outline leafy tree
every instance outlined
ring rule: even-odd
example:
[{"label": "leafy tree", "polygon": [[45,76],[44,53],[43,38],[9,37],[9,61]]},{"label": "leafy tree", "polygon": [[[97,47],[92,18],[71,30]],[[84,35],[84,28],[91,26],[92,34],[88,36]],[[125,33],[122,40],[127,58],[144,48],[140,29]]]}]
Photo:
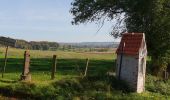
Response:
[{"label": "leafy tree", "polygon": [[170,1],[168,0],[75,0],[71,3],[72,7],[70,11],[73,15],[74,17],[72,23],[73,24],[77,25],[81,23],[84,23],[97,21],[104,21],[105,19],[109,20],[113,20],[116,19],[118,23],[114,24],[112,35],[115,37],[121,36],[123,32],[144,32],[146,35],[147,45],[149,53],[152,59],[153,65],[155,69],[160,69],[156,72],[165,70],[170,60],[169,58],[170,52]]},{"label": "leafy tree", "polygon": [[41,46],[42,48],[42,50],[49,50],[49,45],[47,44],[45,44]]}]

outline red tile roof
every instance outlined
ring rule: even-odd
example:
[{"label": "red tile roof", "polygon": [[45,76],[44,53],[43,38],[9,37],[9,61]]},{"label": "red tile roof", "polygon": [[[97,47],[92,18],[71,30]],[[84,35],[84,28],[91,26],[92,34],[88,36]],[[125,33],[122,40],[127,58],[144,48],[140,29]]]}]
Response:
[{"label": "red tile roof", "polygon": [[139,50],[141,46],[143,38],[144,38],[144,34],[142,33],[124,33],[122,37],[121,41],[118,48],[116,52],[117,54],[122,53],[122,46],[123,48],[123,54],[131,55],[135,55],[139,54]]}]

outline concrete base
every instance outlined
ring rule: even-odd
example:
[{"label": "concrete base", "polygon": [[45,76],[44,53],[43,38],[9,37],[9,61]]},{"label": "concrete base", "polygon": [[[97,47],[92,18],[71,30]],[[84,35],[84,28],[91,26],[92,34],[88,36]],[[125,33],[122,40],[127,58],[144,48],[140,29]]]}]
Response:
[{"label": "concrete base", "polygon": [[31,81],[31,74],[27,74],[29,75],[21,75],[21,80],[24,81]]}]

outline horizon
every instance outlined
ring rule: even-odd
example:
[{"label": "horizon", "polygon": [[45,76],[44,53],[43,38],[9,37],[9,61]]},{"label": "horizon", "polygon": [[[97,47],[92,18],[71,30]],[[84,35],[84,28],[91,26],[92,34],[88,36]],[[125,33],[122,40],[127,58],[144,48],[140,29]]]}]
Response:
[{"label": "horizon", "polygon": [[[90,43],[101,43],[99,42],[104,43],[105,41],[101,41],[96,42],[94,41],[95,42],[91,41],[77,42],[63,42],[51,41],[44,41],[46,42],[51,42],[64,43],[87,43],[85,42]],[[12,38],[13,37],[0,36],[0,37],[4,37],[13,39],[18,40],[23,40],[29,42],[45,42],[43,41],[45,40],[35,41],[37,40],[33,41],[30,41],[22,39]],[[121,41],[106,41],[106,44],[107,43],[111,43],[111,42],[115,43],[119,43]]]},{"label": "horizon", "polygon": [[[76,42],[110,42],[119,41],[119,39],[115,39],[109,34],[112,30],[112,24],[115,22],[111,21],[106,21],[103,27],[100,29],[100,24],[92,23],[83,24],[77,25],[72,25],[71,22],[73,18],[69,11],[71,8],[71,3],[73,0],[58,1],[56,0],[49,1],[49,0],[18,0],[13,1],[9,0],[2,0],[0,6],[0,22],[1,20],[0,29],[0,35],[13,38],[26,40],[27,41],[42,41],[63,42],[69,43]],[[100,30],[98,33],[99,28]]]}]

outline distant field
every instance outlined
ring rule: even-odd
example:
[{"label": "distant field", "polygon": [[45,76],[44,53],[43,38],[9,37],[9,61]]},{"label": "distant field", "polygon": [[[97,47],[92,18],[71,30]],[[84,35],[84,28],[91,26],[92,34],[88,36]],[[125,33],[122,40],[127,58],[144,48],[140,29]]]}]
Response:
[{"label": "distant field", "polygon": [[[132,93],[128,92],[126,86],[118,81],[113,77],[106,76],[106,72],[110,71],[115,72],[115,51],[111,52],[80,52],[48,51],[30,50],[31,60],[30,71],[32,75],[32,81],[28,83],[22,82],[19,81],[23,66],[23,60],[24,50],[18,49],[9,48],[8,59],[6,70],[3,80],[0,76],[0,91],[3,95],[10,96],[23,97],[20,95],[26,95],[34,98],[45,99],[69,99],[78,100],[85,99],[95,99],[99,100],[112,99],[124,99],[129,98],[130,100],[133,98],[137,100],[147,98],[151,99],[156,98],[162,98],[164,99],[169,98],[170,92],[170,80],[166,83],[160,80],[155,77],[148,74],[146,78],[146,92],[141,94]],[[56,80],[50,80],[51,72],[50,74],[52,63],[52,57],[55,53],[58,56],[57,65]],[[84,73],[86,62],[86,58],[89,58],[90,60],[87,76],[87,78],[81,78]],[[0,67],[2,68],[3,65],[5,48],[0,48]],[[169,87],[168,90],[164,88]],[[6,93],[3,91],[7,91]]]},{"label": "distant field", "polygon": [[[34,50],[30,50],[31,59],[32,58],[52,58],[52,57],[54,54],[58,56],[58,58],[68,58],[66,59],[70,58],[79,59],[84,59],[88,58],[93,59],[115,59],[115,54],[114,52],[116,51],[111,52],[107,53],[109,52],[75,52],[77,51],[73,52],[65,51],[66,52],[62,51],[50,51]],[[19,49],[9,48],[9,50],[8,57],[11,58],[23,58],[24,52],[26,50]],[[0,58],[4,58],[5,48],[0,48]]]}]

